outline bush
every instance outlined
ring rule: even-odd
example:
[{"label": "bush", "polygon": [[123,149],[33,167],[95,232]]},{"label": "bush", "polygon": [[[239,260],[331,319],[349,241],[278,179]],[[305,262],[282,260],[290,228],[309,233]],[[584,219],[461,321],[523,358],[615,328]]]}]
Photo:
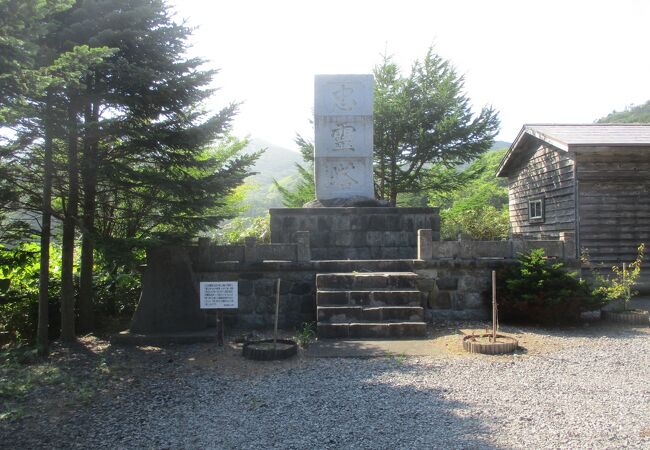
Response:
[{"label": "bush", "polygon": [[[39,263],[40,253],[38,243],[23,243],[11,249],[0,246],[0,331],[8,333],[9,340],[16,341],[32,342],[35,338],[38,318]],[[58,337],[60,319],[59,314],[60,273],[59,267],[53,264],[50,269],[49,315],[50,325],[50,338]],[[58,249],[52,246],[51,253],[56,261]]]},{"label": "bush", "polygon": [[595,279],[598,286],[595,292],[604,296],[608,302],[617,302],[620,310],[628,310],[630,299],[639,292],[633,289],[637,284],[639,279],[645,251],[645,244],[641,243],[637,248],[637,255],[636,260],[626,266],[625,264],[620,268],[614,265],[611,270],[611,274],[606,277],[604,277],[594,272]]},{"label": "bush", "polygon": [[520,255],[516,264],[499,270],[497,274],[497,299],[500,320],[555,324],[578,320],[582,312],[598,309],[605,303],[604,296],[594,292],[585,280],[580,280],[575,272],[567,272],[562,262],[554,262],[546,258],[543,249],[534,249],[530,253]]},{"label": "bush", "polygon": [[486,205],[470,209],[464,209],[460,206],[455,206],[449,209],[442,210],[440,214],[441,218],[441,235],[443,240],[456,240],[460,233],[467,234],[472,240],[500,240],[507,239],[509,231],[509,217],[507,209],[498,210],[494,207],[490,205]]},{"label": "bush", "polygon": [[249,237],[255,237],[259,243],[266,243],[270,242],[270,214],[264,216],[252,217],[237,217],[224,224],[218,229],[211,233],[209,237],[217,244],[222,245],[228,245],[243,244],[245,239]]}]

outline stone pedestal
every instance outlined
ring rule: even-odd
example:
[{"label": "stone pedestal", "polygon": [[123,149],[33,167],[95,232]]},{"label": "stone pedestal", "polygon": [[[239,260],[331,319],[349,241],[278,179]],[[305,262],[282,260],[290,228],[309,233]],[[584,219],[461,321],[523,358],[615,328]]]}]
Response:
[{"label": "stone pedestal", "polygon": [[432,240],[439,240],[440,222],[438,208],[342,207],[340,208],[278,208],[270,209],[271,221],[271,243],[284,243],[295,242],[295,233],[301,231],[309,231],[312,260],[347,260],[390,259],[417,259],[417,229],[432,229]]}]

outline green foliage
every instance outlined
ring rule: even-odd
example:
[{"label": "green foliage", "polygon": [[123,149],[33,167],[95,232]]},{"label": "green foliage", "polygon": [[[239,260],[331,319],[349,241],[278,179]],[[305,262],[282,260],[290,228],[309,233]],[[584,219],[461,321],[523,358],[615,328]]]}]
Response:
[{"label": "green foliage", "polygon": [[37,357],[36,349],[22,345],[11,346],[8,350],[0,352],[0,398],[14,398],[22,396],[38,385],[57,384],[63,382],[65,377],[62,371],[58,367],[45,363],[41,363]]},{"label": "green foliage", "polygon": [[301,327],[297,330],[294,338],[300,347],[306,348],[315,340],[316,336],[315,326],[314,322],[304,322]]},{"label": "green foliage", "polygon": [[596,279],[599,286],[596,288],[595,292],[605,297],[606,301],[613,302],[620,301],[623,310],[629,309],[629,302],[633,296],[639,293],[633,289],[638,282],[640,275],[642,263],[644,259],[645,248],[645,244],[641,243],[637,249],[637,258],[631,263],[620,267],[616,265],[611,268],[611,275],[606,277],[598,276]]},{"label": "green foliage", "polygon": [[500,318],[505,321],[520,321],[549,324],[553,324],[578,320],[582,312],[598,309],[605,301],[602,295],[594,293],[586,281],[578,279],[577,274],[566,270],[562,262],[554,262],[546,258],[543,249],[535,249],[526,254],[520,255],[516,264],[499,270],[497,274],[497,299]]},{"label": "green foliage", "polygon": [[[14,248],[10,249],[0,246],[0,331],[8,332],[10,340],[30,342],[35,338],[38,309],[39,255],[39,245],[34,243],[24,243]],[[60,248],[52,246],[50,252],[52,256],[50,268],[50,289],[49,300],[50,322],[50,337],[56,337],[58,330],[59,293],[60,289],[60,266],[55,262],[60,256]]]},{"label": "green foliage", "polygon": [[296,167],[298,172],[298,176],[297,180],[290,180],[290,185],[284,185],[280,182],[276,180],[273,181],[275,187],[281,195],[284,207],[296,208],[300,208],[306,203],[315,199],[315,188],[313,171],[313,167],[306,167],[296,163]]},{"label": "green foliage", "polygon": [[275,187],[282,197],[282,202],[285,207],[300,208],[306,203],[315,199],[314,162],[314,144],[310,142],[298,134],[294,140],[299,149],[305,164],[305,165],[295,163],[298,173],[296,178],[286,183],[282,183],[274,178],[273,182]]},{"label": "green foliage", "polygon": [[270,214],[264,216],[252,217],[237,217],[227,222],[208,235],[216,244],[225,245],[242,244],[246,238],[251,237],[256,238],[258,242],[265,243],[270,242]]},{"label": "green foliage", "polygon": [[375,183],[378,197],[389,200],[395,206],[398,194],[443,188],[439,179],[430,176],[429,169],[436,164],[447,169],[470,161],[490,148],[499,126],[497,114],[491,107],[484,107],[477,116],[472,113],[469,99],[464,93],[464,78],[458,75],[449,61],[443,59],[430,48],[422,61],[415,61],[409,76],[401,76],[399,67],[387,55],[375,69],[374,132]]},{"label": "green foliage", "polygon": [[599,123],[650,123],[650,101],[648,101],[644,104],[640,105],[631,105],[627,107],[622,111],[615,111],[597,121]]},{"label": "green foliage", "polygon": [[441,239],[455,240],[460,232],[476,240],[484,240],[503,239],[507,238],[509,231],[509,222],[507,180],[495,177],[496,169],[506,150],[486,152],[456,176],[458,186],[455,190],[447,191],[436,190],[429,193],[429,204],[441,207]]},{"label": "green foliage", "polygon": [[465,208],[459,205],[455,205],[451,208],[442,210],[440,214],[441,218],[441,238],[447,240],[455,240],[459,234],[467,235],[474,240],[494,240],[507,238],[509,230],[509,215],[507,209],[498,210],[490,205],[482,205],[470,208]]}]

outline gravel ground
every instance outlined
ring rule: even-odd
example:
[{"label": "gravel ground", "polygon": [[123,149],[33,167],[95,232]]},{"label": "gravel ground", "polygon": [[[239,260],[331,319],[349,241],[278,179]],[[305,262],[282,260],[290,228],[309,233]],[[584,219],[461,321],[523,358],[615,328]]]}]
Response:
[{"label": "gravel ground", "polygon": [[460,355],[451,353],[440,357],[401,357],[366,359],[311,359],[303,356],[283,363],[241,363],[239,355],[216,352],[212,346],[192,346],[164,351],[142,348],[129,356],[139,367],[125,376],[129,386],[96,396],[94,402],[64,414],[41,414],[0,425],[0,446],[7,448],[192,448],[257,449],[358,448],[362,449],[465,448],[534,449],[557,448],[650,448],[650,330],[593,326],[588,330],[540,333],[551,344],[545,351],[525,352],[507,356]]}]

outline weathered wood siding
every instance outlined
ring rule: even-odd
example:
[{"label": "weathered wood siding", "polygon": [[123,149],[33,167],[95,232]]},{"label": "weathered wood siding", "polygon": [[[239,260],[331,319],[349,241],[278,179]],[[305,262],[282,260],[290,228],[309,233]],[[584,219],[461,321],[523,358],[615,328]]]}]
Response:
[{"label": "weathered wood siding", "polygon": [[590,259],[594,262],[609,265],[621,262],[630,262],[635,258],[637,246],[642,242],[650,245],[650,148],[624,149],[620,148],[603,148],[595,150],[582,150],[576,154],[577,159],[576,174],[578,180],[579,214],[579,238],[581,247],[589,250]]},{"label": "weathered wood siding", "polygon": [[[573,171],[574,163],[571,156],[567,153],[546,145],[540,145],[539,141],[533,141],[522,155],[522,159],[517,168],[509,177],[509,209],[512,232],[530,239],[557,239],[560,232],[575,232],[575,199]],[[528,200],[543,196],[545,204],[545,217],[543,222],[533,222],[529,221]]]}]

